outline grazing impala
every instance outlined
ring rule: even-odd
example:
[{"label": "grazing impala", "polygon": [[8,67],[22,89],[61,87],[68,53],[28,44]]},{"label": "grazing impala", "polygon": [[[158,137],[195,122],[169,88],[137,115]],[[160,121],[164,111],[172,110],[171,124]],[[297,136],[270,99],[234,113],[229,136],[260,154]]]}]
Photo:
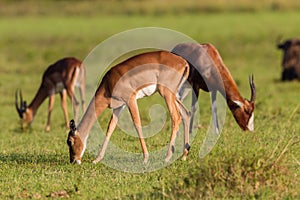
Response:
[{"label": "grazing impala", "polygon": [[[15,96],[15,102],[17,111],[19,115],[22,120],[22,128],[24,128],[32,123],[37,111],[39,107],[47,97],[49,97],[48,118],[46,127],[46,131],[50,131],[50,118],[54,103],[56,93],[59,93],[61,97],[61,105],[63,110],[66,123],[66,127],[68,127],[68,123],[67,102],[67,94],[72,101],[74,110],[75,119],[77,119],[77,114],[79,103],[74,94],[75,85],[79,87],[82,103],[82,109],[85,110],[84,100],[85,90],[85,67],[81,61],[72,57],[64,58],[49,66],[44,73],[41,84],[34,98],[31,103],[27,107],[26,101],[23,101],[22,94],[21,90],[17,90]],[[20,99],[20,103],[18,103],[18,95]]]},{"label": "grazing impala", "polygon": [[[190,72],[188,80],[195,93],[192,99],[191,120],[190,131],[193,121],[193,116],[196,109],[197,101],[199,94],[199,88],[207,92],[212,91],[212,111],[214,124],[216,128],[216,132],[218,133],[219,129],[217,117],[216,96],[216,92],[219,91],[226,99],[227,104],[239,126],[244,130],[254,131],[254,112],[256,93],[253,76],[250,79],[251,96],[250,100],[244,99],[241,95],[236,84],[216,48],[211,44],[182,43],[173,48],[172,52],[182,57],[188,61],[190,65]],[[184,99],[184,96],[180,97]]]},{"label": "grazing impala", "polygon": [[104,142],[98,156],[92,163],[98,163],[104,156],[110,138],[116,126],[121,112],[127,106],[131,115],[134,124],[141,144],[145,164],[148,160],[148,151],[144,140],[139,112],[137,104],[137,99],[150,95],[158,91],[165,101],[171,116],[172,126],[172,131],[170,143],[165,160],[167,163],[171,157],[174,150],[175,139],[181,120],[183,121],[185,135],[184,142],[184,149],[183,160],[187,156],[189,148],[189,135],[188,131],[189,125],[189,113],[181,102],[175,97],[178,90],[187,79],[189,72],[189,68],[188,64],[184,59],[169,52],[163,51],[155,51],[141,54],[133,57],[115,66],[108,71],[103,78],[96,92],[77,128],[72,120],[70,123],[70,131],[68,135],[67,143],[69,147],[70,159],[71,163],[75,162],[80,164],[85,150],[88,136],[90,130],[98,116],[107,108],[111,108],[113,113],[110,120]]}]

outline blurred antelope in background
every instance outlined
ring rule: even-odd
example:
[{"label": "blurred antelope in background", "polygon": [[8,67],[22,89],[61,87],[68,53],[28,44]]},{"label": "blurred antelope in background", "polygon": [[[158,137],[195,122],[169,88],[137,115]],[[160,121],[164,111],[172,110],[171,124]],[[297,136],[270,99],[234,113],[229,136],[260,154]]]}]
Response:
[{"label": "blurred antelope in background", "polygon": [[[254,83],[253,76],[249,78],[249,82],[251,91],[251,96],[250,100],[243,98],[240,93],[237,86],[228,69],[224,63],[217,49],[211,44],[182,43],[173,48],[172,52],[180,56],[188,61],[190,66],[190,71],[188,80],[194,91],[195,95],[192,96],[192,100],[191,119],[190,130],[192,130],[193,116],[196,110],[197,104],[198,103],[199,89],[212,93],[212,107],[213,121],[216,129],[216,133],[219,133],[219,128],[217,116],[217,109],[216,96],[218,91],[226,98],[226,102],[236,121],[242,130],[254,131],[254,112],[256,95],[256,91]],[[181,91],[180,94],[183,99],[186,92]]]},{"label": "blurred antelope in background", "polygon": [[81,99],[83,112],[85,109],[84,97],[85,95],[85,67],[81,61],[77,59],[72,57],[68,57],[60,60],[49,66],[46,70],[43,75],[41,84],[36,94],[31,103],[27,106],[26,101],[23,101],[22,92],[18,89],[15,94],[15,106],[20,118],[22,119],[22,128],[24,128],[32,123],[39,107],[47,97],[49,97],[48,116],[46,128],[46,132],[50,130],[50,120],[51,114],[53,107],[56,93],[59,93],[61,98],[61,105],[64,113],[65,123],[68,128],[68,121],[69,121],[67,109],[67,96],[71,99],[73,106],[75,119],[77,119],[77,114],[79,105],[79,101],[77,99],[74,94],[75,86],[79,88]]}]

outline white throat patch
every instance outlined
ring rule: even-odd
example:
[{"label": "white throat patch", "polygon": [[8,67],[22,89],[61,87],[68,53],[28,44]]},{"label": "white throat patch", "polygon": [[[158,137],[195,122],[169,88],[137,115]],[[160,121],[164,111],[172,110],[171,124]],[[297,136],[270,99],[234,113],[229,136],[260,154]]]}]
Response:
[{"label": "white throat patch", "polygon": [[254,131],[254,114],[253,112],[249,120],[247,127],[249,131]]}]

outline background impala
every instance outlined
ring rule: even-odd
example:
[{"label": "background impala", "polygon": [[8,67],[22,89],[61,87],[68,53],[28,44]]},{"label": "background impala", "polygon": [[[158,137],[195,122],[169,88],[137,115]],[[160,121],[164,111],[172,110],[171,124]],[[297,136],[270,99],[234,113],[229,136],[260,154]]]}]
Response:
[{"label": "background impala", "polygon": [[[17,90],[15,94],[15,106],[20,118],[22,119],[22,128],[24,128],[32,123],[39,107],[47,97],[49,98],[48,115],[46,128],[46,132],[50,130],[50,119],[52,110],[54,105],[55,95],[57,93],[59,93],[61,98],[61,104],[64,114],[66,127],[68,127],[68,121],[69,121],[67,109],[67,96],[71,99],[73,106],[74,111],[75,119],[77,119],[77,114],[78,110],[79,102],[75,96],[74,93],[75,86],[79,88],[81,99],[82,105],[82,109],[85,110],[84,95],[85,97],[85,68],[82,62],[77,59],[72,57],[68,57],[60,60],[49,66],[46,70],[43,75],[41,84],[34,98],[28,106],[27,105],[26,101],[23,101],[22,93],[21,90]],[[20,102],[18,100],[20,97]]]},{"label": "background impala", "polygon": [[[195,112],[200,89],[212,93],[212,111],[215,128],[217,133],[219,133],[219,129],[217,113],[216,94],[218,90],[226,99],[227,104],[239,126],[244,130],[254,131],[254,111],[256,95],[256,91],[253,79],[253,75],[249,80],[251,91],[251,96],[250,100],[244,99],[241,95],[235,82],[216,48],[211,44],[182,43],[184,44],[179,44],[173,48],[172,52],[184,58],[189,62],[190,70],[188,80],[195,93],[192,99],[192,107],[191,111],[193,116]],[[191,127],[193,122],[193,117],[191,117]],[[181,95],[185,95],[183,91]],[[184,96],[180,97],[184,99]]]}]

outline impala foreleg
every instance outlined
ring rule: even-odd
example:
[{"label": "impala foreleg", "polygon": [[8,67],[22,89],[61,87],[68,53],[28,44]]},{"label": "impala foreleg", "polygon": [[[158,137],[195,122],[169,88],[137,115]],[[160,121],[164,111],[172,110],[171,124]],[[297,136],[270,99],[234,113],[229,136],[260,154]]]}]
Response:
[{"label": "impala foreleg", "polygon": [[60,94],[61,100],[61,104],[64,115],[66,125],[67,129],[69,127],[68,124],[69,121],[67,107],[67,96],[66,91],[65,89],[61,91]]},{"label": "impala foreleg", "polygon": [[49,97],[48,113],[48,117],[47,121],[46,130],[48,133],[50,130],[50,122],[51,114],[53,109],[55,98],[54,94],[51,94]]},{"label": "impala foreleg", "polygon": [[99,153],[97,157],[93,162],[95,164],[103,159],[105,152],[111,136],[116,126],[120,115],[124,108],[124,106],[122,106],[118,108],[113,110],[113,113],[110,120],[107,131],[105,139],[100,152]]},{"label": "impala foreleg", "polygon": [[213,90],[215,91],[212,91],[212,112],[214,125],[216,133],[219,134],[219,127],[218,123],[217,110],[217,103],[216,99],[217,91]]}]

